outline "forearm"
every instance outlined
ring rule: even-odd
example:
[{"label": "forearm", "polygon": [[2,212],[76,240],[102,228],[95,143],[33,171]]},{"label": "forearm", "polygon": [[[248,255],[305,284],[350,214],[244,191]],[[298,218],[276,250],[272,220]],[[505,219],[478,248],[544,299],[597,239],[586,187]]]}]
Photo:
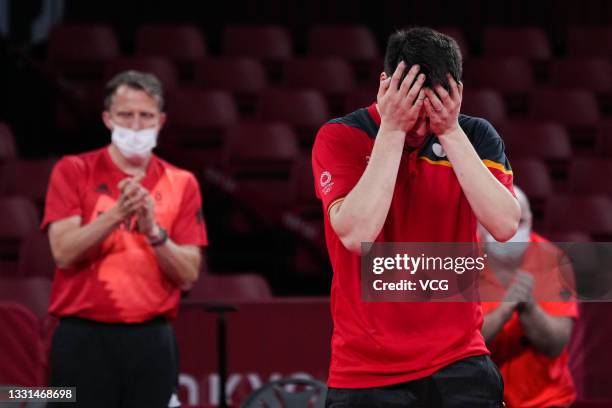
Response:
[{"label": "forearm", "polygon": [[570,318],[556,317],[548,315],[538,304],[532,304],[520,314],[520,322],[526,337],[535,348],[542,353],[550,357],[559,355],[569,340],[571,333],[571,322]]},{"label": "forearm", "polygon": [[514,303],[508,302],[502,302],[496,309],[484,316],[484,321],[481,332],[487,344],[491,342],[499,333],[511,317],[514,309]]},{"label": "forearm", "polygon": [[460,127],[456,127],[447,133],[438,137],[445,150],[464,193],[479,222],[499,241],[505,241],[514,235],[518,226],[520,218],[520,208],[517,201],[507,189],[494,176],[485,166],[474,149],[468,138]]},{"label": "forearm", "polygon": [[168,239],[164,244],[155,247],[155,251],[159,265],[163,273],[182,290],[187,290],[191,288],[198,278],[201,259],[199,252],[193,250],[193,248],[187,248],[180,246]]},{"label": "forearm", "polygon": [[393,195],[405,139],[405,133],[400,131],[388,131],[381,126],[366,169],[358,182],[341,204],[338,213],[334,215],[332,222],[335,230],[346,247],[355,252],[360,252],[361,242],[373,242],[380,232],[387,217]]},{"label": "forearm", "polygon": [[121,221],[113,212],[109,211],[104,213],[90,223],[64,232],[52,247],[53,256],[56,263],[60,268],[70,268],[80,261],[97,248],[117,227]]}]

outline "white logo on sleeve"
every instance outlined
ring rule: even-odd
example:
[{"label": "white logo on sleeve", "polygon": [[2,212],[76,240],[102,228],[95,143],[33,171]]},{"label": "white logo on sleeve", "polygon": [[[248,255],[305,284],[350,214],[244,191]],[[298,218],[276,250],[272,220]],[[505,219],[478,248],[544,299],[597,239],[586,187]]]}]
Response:
[{"label": "white logo on sleeve", "polygon": [[434,153],[435,154],[439,157],[446,157],[446,153],[443,147],[438,143],[434,143],[432,146],[432,149]]},{"label": "white logo on sleeve", "polygon": [[323,194],[327,194],[330,192],[333,185],[331,172],[327,171],[325,171],[321,173],[320,178],[320,184]]}]

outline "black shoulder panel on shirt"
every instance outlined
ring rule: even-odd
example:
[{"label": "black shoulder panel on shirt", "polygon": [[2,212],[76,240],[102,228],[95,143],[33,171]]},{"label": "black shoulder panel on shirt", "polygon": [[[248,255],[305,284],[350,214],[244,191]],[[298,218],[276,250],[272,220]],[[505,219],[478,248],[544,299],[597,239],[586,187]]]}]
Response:
[{"label": "black shoulder panel on shirt", "polygon": [[[423,145],[419,150],[419,157],[424,157],[434,162],[444,162],[449,161],[436,135],[432,134],[424,141]],[[480,120],[466,115],[460,114],[458,120],[460,126],[469,139],[471,144],[476,148],[478,140],[482,139],[482,134],[487,131],[478,124]]]},{"label": "black shoulder panel on shirt", "polygon": [[362,130],[371,138],[375,138],[378,132],[379,127],[370,115],[367,108],[361,108],[343,117],[334,119],[326,123],[331,124],[341,124]]},{"label": "black shoulder panel on shirt", "polygon": [[487,126],[488,122],[479,118],[468,116],[469,115],[460,114],[458,118],[459,124],[462,129],[467,136],[471,143],[475,146],[480,139],[486,134],[487,130]]},{"label": "black shoulder panel on shirt", "polygon": [[511,166],[505,153],[505,146],[502,139],[492,124],[485,119],[476,117],[472,117],[465,115],[460,115],[459,120],[460,125],[470,140],[481,160],[488,160],[503,165],[506,170],[511,170]]},{"label": "black shoulder panel on shirt", "polygon": [[[486,120],[481,118],[460,114],[458,118],[459,124],[481,159],[494,161],[498,163],[503,164],[506,169],[511,169],[505,156],[503,142],[492,125]],[[424,143],[419,152],[419,157],[424,157],[434,162],[449,161],[436,135],[431,135]]]}]

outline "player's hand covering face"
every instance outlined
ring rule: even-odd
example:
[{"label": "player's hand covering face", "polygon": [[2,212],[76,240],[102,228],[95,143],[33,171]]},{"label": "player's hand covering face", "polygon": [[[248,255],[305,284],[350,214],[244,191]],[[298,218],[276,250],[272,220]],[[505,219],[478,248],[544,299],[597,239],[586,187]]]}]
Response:
[{"label": "player's hand covering face", "polygon": [[425,88],[424,92],[426,96],[424,103],[424,107],[429,121],[429,125],[431,132],[437,135],[446,134],[459,126],[458,121],[458,117],[462,100],[463,84],[457,83],[451,75],[447,74],[450,87],[450,94],[440,84],[433,86],[433,89]]},{"label": "player's hand covering face", "polygon": [[422,115],[423,101],[425,97],[423,90],[423,85],[425,81],[425,74],[419,74],[420,67],[417,64],[412,66],[403,80],[401,79],[406,68],[406,64],[402,61],[398,65],[391,78],[382,73],[377,99],[378,109],[381,116],[381,127],[388,131],[401,131],[408,134],[412,132]]}]

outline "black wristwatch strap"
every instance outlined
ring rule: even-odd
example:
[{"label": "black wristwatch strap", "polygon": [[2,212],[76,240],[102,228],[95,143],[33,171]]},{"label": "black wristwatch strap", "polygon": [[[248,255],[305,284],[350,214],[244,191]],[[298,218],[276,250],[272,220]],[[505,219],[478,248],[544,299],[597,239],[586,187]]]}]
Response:
[{"label": "black wristwatch strap", "polygon": [[149,240],[149,244],[154,247],[162,245],[168,240],[168,236],[167,232],[164,228],[160,227],[157,228],[159,228],[160,236],[155,240]]}]

